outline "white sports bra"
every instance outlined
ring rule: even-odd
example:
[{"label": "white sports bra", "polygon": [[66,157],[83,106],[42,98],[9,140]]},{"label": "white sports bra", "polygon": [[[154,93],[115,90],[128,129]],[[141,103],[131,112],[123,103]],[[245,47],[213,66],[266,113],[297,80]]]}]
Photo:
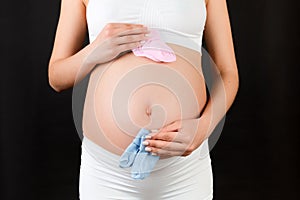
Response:
[{"label": "white sports bra", "polygon": [[161,39],[165,42],[177,44],[197,51],[202,55],[201,51],[203,32],[205,27],[206,17],[206,9],[205,0],[89,0],[86,12],[87,23],[90,42],[94,40],[107,23],[124,23],[143,24],[149,28],[155,28],[159,31]]}]

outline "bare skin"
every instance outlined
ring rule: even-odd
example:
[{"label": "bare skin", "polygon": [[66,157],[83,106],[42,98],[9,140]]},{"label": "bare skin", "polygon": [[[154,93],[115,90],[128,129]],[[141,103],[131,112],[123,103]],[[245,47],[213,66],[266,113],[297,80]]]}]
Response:
[{"label": "bare skin", "polygon": [[[167,64],[178,71],[190,82],[198,100],[197,109],[192,112],[186,112],[183,116],[173,95],[162,88],[152,85],[140,89],[129,101],[135,102],[134,106],[129,104],[129,112],[133,122],[140,126],[148,126],[148,128],[162,128],[158,133],[152,134],[152,138],[147,140],[151,151],[165,158],[172,156],[185,156],[189,155],[202,144],[231,106],[235,98],[238,88],[238,74],[227,8],[225,0],[206,0],[207,18],[204,33],[204,38],[210,54],[219,69],[219,77],[215,83],[210,98],[201,116],[196,117],[203,108],[206,98],[203,79],[199,70],[195,74],[195,69],[191,63],[184,62],[182,58],[171,64]],[[101,146],[120,155],[135,136],[119,129],[112,120],[111,113],[103,95],[110,96],[109,87],[101,87],[101,80],[107,85],[117,83],[117,79],[112,78],[107,74],[119,73],[119,77],[134,66],[129,62],[144,64],[149,63],[149,59],[137,58],[130,53],[115,59],[118,54],[124,51],[132,49],[140,45],[140,41],[146,39],[147,30],[137,24],[111,24],[102,31],[94,42],[81,49],[87,29],[86,25],[85,11],[88,1],[74,0],[62,0],[61,14],[58,26],[53,50],[49,64],[49,82],[53,89],[59,92],[71,87],[93,70],[89,85],[86,102],[97,101],[97,104],[85,104],[83,126],[85,135]],[[99,80],[100,71],[110,62],[101,58],[89,59],[95,50],[107,39],[111,39],[116,46],[108,46],[115,51],[109,51],[108,58],[117,60],[111,70]],[[157,124],[150,123],[149,109],[155,102],[163,106],[168,115]],[[182,54],[190,55],[197,54],[192,50],[172,44],[168,44]],[[118,36],[119,33],[128,31],[135,32],[130,37]],[[144,94],[159,92],[159,98],[150,98]],[[101,113],[106,107],[109,115],[104,119]],[[174,107],[168,107],[167,99],[172,99]],[[191,57],[190,62],[199,62],[197,56]],[[97,132],[100,126],[103,132]],[[183,108],[188,110],[188,105]],[[150,114],[155,115],[155,111]],[[193,74],[199,75],[192,77]]]},{"label": "bare skin", "polygon": [[[100,65],[91,74],[85,102],[83,118],[83,127],[84,135],[97,144],[116,154],[121,155],[126,148],[132,141],[133,137],[135,137],[140,127],[144,127],[148,129],[158,129],[167,124],[179,119],[194,119],[198,117],[206,102],[206,96],[205,83],[201,68],[201,58],[198,52],[173,44],[168,44],[177,54],[177,58],[176,62],[160,64],[146,58],[141,57],[137,57],[132,53],[128,53],[114,61]],[[132,84],[133,80],[145,75],[145,70],[151,70],[146,73],[149,77],[149,72],[154,71],[155,77],[150,78],[153,83],[145,85],[137,84],[132,87],[138,87],[138,89],[128,91],[133,93],[130,98],[125,97],[124,88],[122,90],[123,95],[118,97],[114,96],[117,92],[115,88],[117,84],[126,85]],[[112,106],[111,105],[113,97],[119,104],[128,100],[128,108],[126,105],[126,113],[128,112],[130,117],[122,116],[121,110]],[[166,78],[168,76],[167,84],[163,85],[162,81],[158,81]],[[121,82],[119,78],[128,76],[127,81]],[[175,81],[172,80],[178,72],[180,78]],[[135,74],[130,74],[134,69],[141,70]],[[181,92],[185,92],[185,95],[179,96]],[[194,93],[196,96],[190,95],[189,97],[188,93]],[[113,117],[113,108],[116,112]],[[125,120],[127,123],[120,123]],[[185,86],[186,83],[190,84]],[[163,110],[159,109],[160,106]],[[155,84],[160,83],[161,85]]]}]

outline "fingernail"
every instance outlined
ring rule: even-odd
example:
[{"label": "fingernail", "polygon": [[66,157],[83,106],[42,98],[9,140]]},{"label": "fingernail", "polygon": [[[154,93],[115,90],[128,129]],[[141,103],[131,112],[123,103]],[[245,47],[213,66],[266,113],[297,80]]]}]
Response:
[{"label": "fingernail", "polygon": [[142,44],[143,44],[147,41],[143,40],[139,42],[141,43]]},{"label": "fingernail", "polygon": [[153,137],[150,135],[146,135],[145,138],[147,139],[151,139]]},{"label": "fingernail", "polygon": [[146,151],[151,151],[151,148],[150,147],[146,147],[145,150]]},{"label": "fingernail", "polygon": [[149,145],[149,142],[147,141],[143,141],[142,144],[145,145]]},{"label": "fingernail", "polygon": [[153,129],[150,131],[154,133],[158,132],[158,129]]},{"label": "fingernail", "polygon": [[152,152],[151,155],[157,156],[157,153]]}]

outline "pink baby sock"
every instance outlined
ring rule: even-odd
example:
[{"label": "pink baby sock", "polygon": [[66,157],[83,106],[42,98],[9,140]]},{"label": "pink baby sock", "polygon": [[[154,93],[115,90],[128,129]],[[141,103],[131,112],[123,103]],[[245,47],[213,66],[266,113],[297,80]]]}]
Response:
[{"label": "pink baby sock", "polygon": [[160,39],[159,33],[157,30],[151,29],[149,34],[150,38],[144,42],[146,43],[139,47],[132,50],[135,56],[141,56],[149,58],[157,62],[171,62],[176,61],[176,56],[173,50],[166,44]]}]

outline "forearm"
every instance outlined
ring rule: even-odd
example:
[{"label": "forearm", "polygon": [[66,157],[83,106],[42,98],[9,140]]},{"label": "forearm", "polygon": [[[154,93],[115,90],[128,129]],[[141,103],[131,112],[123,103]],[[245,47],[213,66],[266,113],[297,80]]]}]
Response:
[{"label": "forearm", "polygon": [[207,138],[210,135],[232,105],[236,96],[238,90],[239,84],[238,71],[228,71],[226,72],[221,72],[216,75],[214,83],[211,88],[210,93],[210,97],[204,110],[199,118],[201,127],[201,123],[208,123],[209,125],[207,128]]},{"label": "forearm", "polygon": [[48,70],[49,82],[50,86],[56,91],[59,92],[74,86],[75,84],[81,80],[94,68],[96,64],[88,62],[88,59],[86,59],[93,49],[94,48],[92,44],[89,44],[75,54],[69,57],[63,59],[59,59],[53,62],[49,62],[49,72]]}]

